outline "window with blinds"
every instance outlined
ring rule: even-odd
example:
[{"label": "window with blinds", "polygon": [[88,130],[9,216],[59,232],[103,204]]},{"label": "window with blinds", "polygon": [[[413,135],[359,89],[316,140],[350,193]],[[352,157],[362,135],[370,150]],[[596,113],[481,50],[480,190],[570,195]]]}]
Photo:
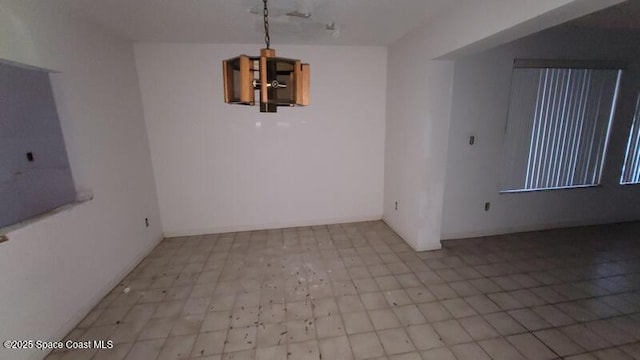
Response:
[{"label": "window with blinds", "polygon": [[628,139],[626,150],[625,160],[623,166],[620,182],[622,184],[636,184],[640,183],[640,97],[639,95],[636,105],[635,113]]},{"label": "window with blinds", "polygon": [[501,192],[515,192],[593,186],[599,184],[607,148],[622,70],[618,64],[587,64],[575,62],[516,60],[513,71],[506,132],[505,155],[501,188]]}]

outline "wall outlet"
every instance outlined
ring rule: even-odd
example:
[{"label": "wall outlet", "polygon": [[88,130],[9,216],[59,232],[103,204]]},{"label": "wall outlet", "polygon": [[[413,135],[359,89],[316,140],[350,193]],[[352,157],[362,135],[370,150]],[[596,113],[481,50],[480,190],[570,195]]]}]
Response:
[{"label": "wall outlet", "polygon": [[395,209],[397,212],[398,208],[398,203],[396,200],[395,205]]},{"label": "wall outlet", "polygon": [[491,206],[490,202],[485,202],[484,206],[484,210],[487,211],[491,210],[490,209],[490,205]]},{"label": "wall outlet", "polygon": [[145,226],[147,227],[151,226],[149,224],[149,219],[147,218],[145,218]]}]

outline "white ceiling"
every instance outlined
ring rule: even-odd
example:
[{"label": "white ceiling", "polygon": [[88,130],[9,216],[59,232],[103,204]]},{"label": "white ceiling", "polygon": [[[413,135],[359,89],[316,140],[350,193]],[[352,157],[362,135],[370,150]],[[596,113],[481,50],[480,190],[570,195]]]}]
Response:
[{"label": "white ceiling", "polygon": [[[57,0],[81,16],[101,24],[134,41],[166,42],[247,43],[263,43],[262,16],[251,13],[250,9],[261,10],[262,0]],[[470,0],[269,0],[269,9],[274,16],[270,19],[272,44],[324,44],[347,45],[387,45],[436,16],[441,15]],[[309,19],[297,18],[279,14],[295,10],[312,13]],[[331,32],[324,30],[324,25],[335,21],[340,31],[339,36],[334,37]]]},{"label": "white ceiling", "polygon": [[620,4],[586,16],[576,20],[571,23],[572,26],[606,29],[633,30],[640,30],[640,1],[636,0],[631,0]]}]

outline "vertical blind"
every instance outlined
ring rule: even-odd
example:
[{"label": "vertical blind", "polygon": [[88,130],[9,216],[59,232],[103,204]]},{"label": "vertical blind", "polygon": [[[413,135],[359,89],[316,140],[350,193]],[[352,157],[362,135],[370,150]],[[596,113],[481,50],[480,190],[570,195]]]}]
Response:
[{"label": "vertical blind", "polygon": [[551,189],[597,185],[600,181],[622,70],[617,69],[545,67],[533,67],[529,64],[519,67],[517,62],[513,71],[506,134],[504,169],[501,192]]},{"label": "vertical blind", "polygon": [[635,184],[640,183],[640,95],[636,104],[635,113],[627,144],[625,160],[623,165],[622,174],[620,182],[622,184]]}]

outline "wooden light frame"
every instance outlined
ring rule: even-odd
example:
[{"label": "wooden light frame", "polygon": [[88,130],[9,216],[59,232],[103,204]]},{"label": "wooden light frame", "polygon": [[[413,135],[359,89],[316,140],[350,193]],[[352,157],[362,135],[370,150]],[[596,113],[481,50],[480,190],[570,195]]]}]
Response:
[{"label": "wooden light frame", "polygon": [[224,103],[255,106],[255,91],[259,90],[260,106],[260,112],[276,112],[278,106],[306,106],[310,104],[310,65],[295,59],[277,58],[274,49],[261,49],[260,57],[251,57],[244,55],[223,61],[224,97]]},{"label": "wooden light frame", "polygon": [[249,57],[245,55],[240,55],[239,57],[230,59],[223,61],[224,95],[225,102],[228,103],[251,105],[255,104],[255,95],[253,90],[252,77],[251,61]]}]

